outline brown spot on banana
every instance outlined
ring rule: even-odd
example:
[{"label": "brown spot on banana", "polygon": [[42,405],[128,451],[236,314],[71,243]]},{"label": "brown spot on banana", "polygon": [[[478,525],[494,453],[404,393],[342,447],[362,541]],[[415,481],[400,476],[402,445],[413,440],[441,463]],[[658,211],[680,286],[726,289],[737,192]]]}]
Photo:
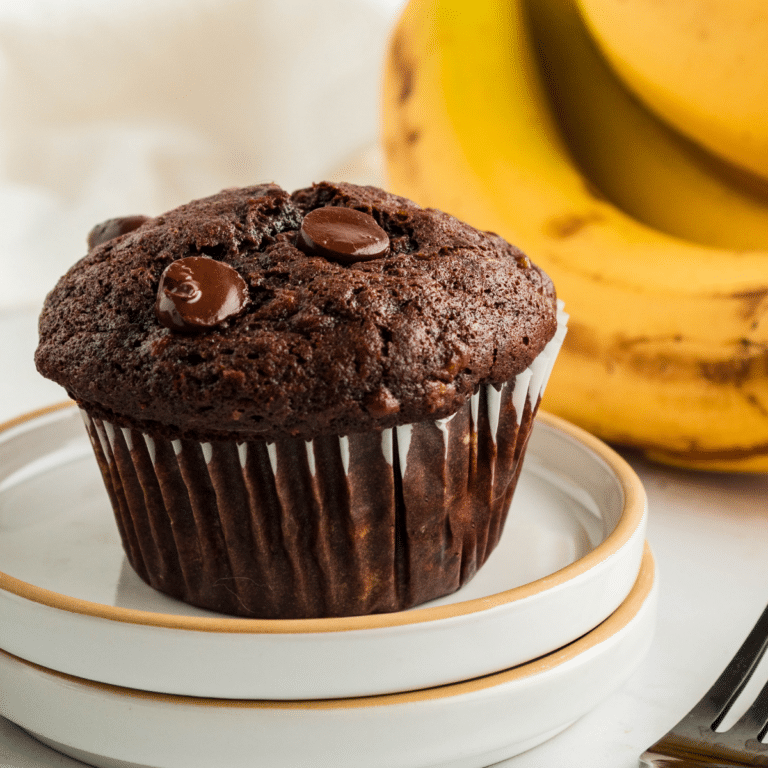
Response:
[{"label": "brown spot on banana", "polygon": [[753,343],[746,339],[740,341],[741,348],[732,358],[714,361],[701,361],[700,366],[700,374],[703,379],[719,385],[728,385],[741,386],[748,381],[768,378],[768,350],[764,346]]},{"label": "brown spot on banana", "polygon": [[[569,323],[569,331],[564,342],[564,349],[573,354],[600,360],[609,372],[618,365],[630,368],[643,377],[672,379],[677,378],[696,378],[719,386],[739,388],[750,382],[765,381],[768,377],[768,346],[744,338],[733,345],[729,356],[706,360],[686,348],[688,340],[680,334],[665,336],[645,336],[627,337],[616,335],[609,339],[602,336],[596,329],[572,319]],[[694,344],[693,349],[698,349],[700,345]]]},{"label": "brown spot on banana", "polygon": [[416,200],[424,186],[421,177],[421,160],[416,148],[422,137],[423,129],[429,127],[422,125],[423,115],[412,100],[418,84],[419,59],[413,52],[414,45],[409,28],[401,25],[396,28],[391,37],[385,61],[383,88],[383,110],[382,141],[386,162],[389,186],[408,190],[408,196]]},{"label": "brown spot on banana", "polygon": [[413,90],[415,65],[413,59],[407,55],[406,51],[407,47],[403,30],[398,30],[394,36],[391,45],[391,60],[394,73],[398,80],[399,85],[398,98],[399,103],[402,104],[407,101]]},{"label": "brown spot on banana", "polygon": [[749,405],[754,409],[764,418],[768,418],[768,406],[760,401],[754,394],[745,394],[745,398]]},{"label": "brown spot on banana", "polygon": [[603,347],[600,337],[593,328],[572,318],[569,320],[568,331],[564,345],[572,352],[579,355],[592,357],[597,356]]},{"label": "brown spot on banana", "polygon": [[733,446],[715,449],[701,449],[696,442],[692,440],[690,449],[684,450],[662,450],[655,448],[641,449],[650,459],[662,461],[666,463],[689,465],[694,462],[704,465],[719,462],[723,463],[738,462],[761,457],[768,457],[768,443],[764,443],[747,446]]},{"label": "brown spot on banana", "polygon": [[[563,347],[571,353],[581,356],[601,360],[607,372],[611,372],[617,365],[633,369],[637,374],[647,378],[668,377],[673,370],[677,376],[688,378],[695,374],[695,367],[688,358],[677,359],[670,351],[670,343],[674,344],[683,340],[678,336],[671,336],[663,338],[640,337],[628,338],[616,336],[611,339],[603,338],[594,328],[570,319],[568,332]],[[661,344],[667,345],[665,349],[660,348]]]},{"label": "brown spot on banana", "polygon": [[547,236],[557,239],[565,239],[573,236],[580,232],[583,228],[591,224],[599,222],[603,220],[603,216],[596,212],[592,212],[585,214],[567,214],[553,218],[546,222],[544,226],[544,231]]},{"label": "brown spot on banana", "polygon": [[736,292],[730,296],[743,304],[743,315],[745,319],[750,319],[754,318],[759,321],[759,315],[768,314],[768,287],[762,287],[752,290]]}]

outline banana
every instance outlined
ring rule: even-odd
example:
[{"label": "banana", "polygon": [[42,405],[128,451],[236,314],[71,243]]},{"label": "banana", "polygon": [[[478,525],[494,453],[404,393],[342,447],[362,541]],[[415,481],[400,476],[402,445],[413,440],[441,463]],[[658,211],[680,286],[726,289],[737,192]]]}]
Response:
[{"label": "banana", "polygon": [[[636,221],[597,193],[573,161],[550,106],[522,0],[410,0],[393,31],[384,73],[382,138],[390,189],[426,205],[441,208],[480,228],[496,231],[526,251],[553,279],[571,317],[568,335],[547,389],[543,406],[612,443],[634,446],[653,459],[682,466],[713,470],[768,472],[768,252],[707,247],[672,236]],[[548,4],[555,18],[569,6],[559,0],[536,0]]]},{"label": "banana", "polygon": [[622,210],[654,228],[699,243],[727,248],[768,249],[768,182],[755,178],[749,186],[745,182],[746,175],[701,149],[649,112],[622,84],[603,59],[585,27],[574,1],[554,5],[546,2],[529,2],[532,34],[557,119],[576,162],[599,191]]},{"label": "banana", "polygon": [[768,177],[768,4],[763,0],[618,0],[580,0],[580,5],[592,33],[615,70],[634,92],[654,111],[687,136],[712,152],[764,178]]}]

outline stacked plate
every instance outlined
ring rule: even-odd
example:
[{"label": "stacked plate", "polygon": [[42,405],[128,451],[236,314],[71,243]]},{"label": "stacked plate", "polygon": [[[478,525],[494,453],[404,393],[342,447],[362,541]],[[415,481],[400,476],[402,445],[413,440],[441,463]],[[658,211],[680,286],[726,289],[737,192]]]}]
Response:
[{"label": "stacked plate", "polygon": [[145,585],[126,564],[103,486],[76,408],[67,405],[21,418],[0,430],[0,713],[52,747],[94,766],[176,768],[244,767],[297,768],[331,765],[341,768],[481,768],[527,749],[558,733],[619,687],[640,662],[650,643],[655,621],[656,583],[653,559],[645,541],[646,501],[640,481],[625,462],[601,442],[568,423],[544,413],[538,415],[509,519],[499,546],[473,581],[451,596],[405,612],[367,617],[311,620],[248,620],[209,613],[174,601]]}]

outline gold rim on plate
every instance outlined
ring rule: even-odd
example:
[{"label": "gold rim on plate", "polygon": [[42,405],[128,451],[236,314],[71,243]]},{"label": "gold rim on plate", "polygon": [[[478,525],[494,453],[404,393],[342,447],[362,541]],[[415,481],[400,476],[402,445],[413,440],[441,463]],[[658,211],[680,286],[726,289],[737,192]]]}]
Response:
[{"label": "gold rim on plate", "polygon": [[562,665],[606,641],[626,627],[638,614],[653,590],[656,571],[655,562],[649,545],[645,543],[640,571],[637,579],[625,600],[608,618],[591,631],[560,649],[523,664],[499,672],[460,682],[419,690],[369,696],[308,700],[254,700],[209,698],[150,692],[88,680],[47,668],[0,650],[0,655],[40,672],[77,685],[107,694],[132,697],[159,703],[245,709],[320,710],[345,709],[404,704],[452,697],[484,690],[543,673]]}]

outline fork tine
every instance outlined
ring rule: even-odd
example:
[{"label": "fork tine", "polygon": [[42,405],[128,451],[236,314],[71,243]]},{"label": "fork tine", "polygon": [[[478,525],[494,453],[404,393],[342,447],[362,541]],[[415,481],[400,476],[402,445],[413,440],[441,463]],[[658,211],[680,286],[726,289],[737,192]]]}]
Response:
[{"label": "fork tine", "polygon": [[705,754],[711,759],[727,761],[731,765],[768,765],[768,744],[763,744],[760,739],[768,717],[768,683],[766,683],[747,711],[728,730],[706,734],[706,750],[701,749],[700,754]]},{"label": "fork tine", "polygon": [[[641,756],[641,765],[654,766],[698,766],[713,768],[720,766],[768,766],[768,750],[755,739],[763,723],[735,748],[731,746],[732,739],[714,730],[722,721],[748,682],[768,647],[768,606],[766,606],[753,628],[735,655],[709,690],[692,710],[675,726]],[[768,694],[765,690],[759,696],[760,704],[750,708],[749,718],[742,718],[740,729],[748,727],[768,705]]]},{"label": "fork tine", "polygon": [[764,736],[768,719],[768,684],[767,682],[748,709],[732,727],[717,736],[724,737],[728,744],[737,747],[742,747],[746,744],[752,748],[761,751],[768,752],[768,743],[760,747],[758,744]]},{"label": "fork tine", "polygon": [[688,716],[698,718],[712,717],[711,726],[713,730],[719,725],[750,679],[768,647],[768,605],[761,615],[738,651],[706,694]]},{"label": "fork tine", "polygon": [[[690,715],[675,728],[641,756],[640,764],[641,768],[707,768],[735,768],[739,766],[768,766],[768,744],[763,744],[761,740],[768,721],[768,683],[766,683],[749,708],[730,729],[716,733],[704,724],[709,720],[698,723],[698,739],[694,729],[694,722],[689,720]],[[688,727],[681,727],[685,722]]]}]

